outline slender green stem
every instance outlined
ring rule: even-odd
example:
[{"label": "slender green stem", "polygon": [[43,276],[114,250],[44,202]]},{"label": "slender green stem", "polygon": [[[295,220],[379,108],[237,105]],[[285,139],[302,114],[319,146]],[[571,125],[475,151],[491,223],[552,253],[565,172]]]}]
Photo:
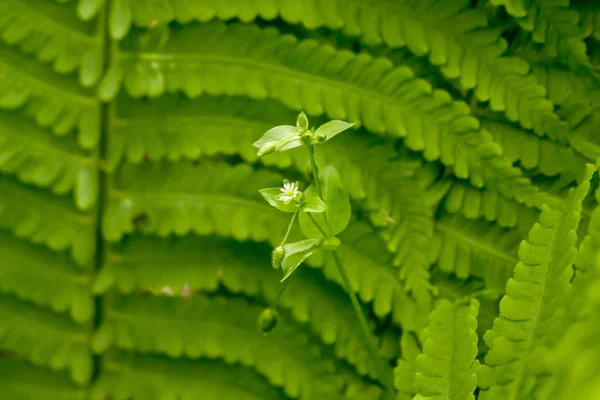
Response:
[{"label": "slender green stem", "polygon": [[[345,289],[350,298],[356,315],[358,319],[363,334],[367,343],[368,349],[375,363],[377,372],[387,391],[390,400],[394,400],[395,398],[393,382],[391,380],[390,375],[386,373],[386,368],[383,361],[379,356],[375,340],[372,333],[369,328],[365,317],[359,302],[352,288],[348,277],[338,252],[335,249],[332,254],[339,272],[342,278]],[[319,231],[326,237],[325,231],[311,213],[307,213]]]},{"label": "slender green stem", "polygon": [[[339,272],[342,278],[345,289],[350,298],[357,317],[369,351],[375,363],[377,372],[385,387],[390,400],[394,400],[396,398],[392,380],[390,375],[386,373],[386,368],[384,362],[379,355],[375,339],[368,326],[367,321],[359,302],[352,288],[341,259],[335,249],[332,253]],[[315,159],[315,150],[314,145],[307,145],[315,184],[319,197],[324,201],[319,175],[318,166]],[[312,214],[308,212],[308,216],[325,239],[330,237]],[[327,221],[326,212],[324,216]]]},{"label": "slender green stem", "polygon": [[281,287],[277,297],[271,306],[271,309],[276,310],[278,306],[280,300],[288,285],[290,281],[288,278],[287,281],[286,279]]},{"label": "slender green stem", "polygon": [[329,234],[328,236],[327,234],[318,222],[314,216],[313,213],[307,213],[309,217],[320,232],[323,236],[324,238],[328,238]]},{"label": "slender green stem", "polygon": [[293,214],[284,237],[281,243],[281,246],[283,246],[286,242],[291,231],[293,225],[298,214],[300,210],[300,208],[298,208]]},{"label": "slender green stem", "polygon": [[322,190],[319,178],[319,173],[318,166],[315,159],[315,149],[314,145],[309,145],[307,146],[308,148],[309,156],[312,168],[313,176],[317,190],[318,196],[323,200]]}]

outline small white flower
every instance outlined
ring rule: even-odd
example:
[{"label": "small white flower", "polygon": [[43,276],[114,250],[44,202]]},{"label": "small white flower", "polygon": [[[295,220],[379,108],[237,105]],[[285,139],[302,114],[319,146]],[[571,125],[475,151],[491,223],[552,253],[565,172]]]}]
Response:
[{"label": "small white flower", "polygon": [[284,186],[279,190],[283,193],[278,196],[279,200],[287,204],[293,200],[297,199],[301,196],[301,192],[298,189],[298,182],[292,183],[284,181]]}]

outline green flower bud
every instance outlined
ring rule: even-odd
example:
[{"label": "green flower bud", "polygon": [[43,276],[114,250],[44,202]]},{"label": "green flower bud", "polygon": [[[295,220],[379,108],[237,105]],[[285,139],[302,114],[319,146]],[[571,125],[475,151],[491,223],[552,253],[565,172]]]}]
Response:
[{"label": "green flower bud", "polygon": [[274,142],[268,142],[260,148],[257,154],[259,157],[270,154],[276,151],[278,145]]},{"label": "green flower bud", "polygon": [[274,269],[279,269],[281,268],[281,264],[285,256],[285,249],[283,246],[279,246],[273,250],[272,255],[272,265]]},{"label": "green flower bud", "polygon": [[306,145],[310,145],[313,137],[313,133],[309,131],[307,131],[302,135],[300,139],[302,143]]},{"label": "green flower bud", "polygon": [[258,319],[258,323],[259,331],[264,334],[268,333],[276,327],[278,321],[278,317],[277,312],[273,309],[269,308],[264,310],[260,315]]},{"label": "green flower bud", "polygon": [[298,127],[304,130],[308,130],[309,126],[309,122],[307,117],[305,113],[303,111],[298,115],[297,120],[297,127]]},{"label": "green flower bud", "polygon": [[327,136],[323,134],[317,134],[315,138],[318,143],[322,143],[326,141],[327,140]]}]

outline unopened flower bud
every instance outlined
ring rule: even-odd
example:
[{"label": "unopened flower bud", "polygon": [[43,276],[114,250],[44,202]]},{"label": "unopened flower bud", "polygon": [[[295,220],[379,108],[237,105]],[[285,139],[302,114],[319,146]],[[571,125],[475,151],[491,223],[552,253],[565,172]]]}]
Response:
[{"label": "unopened flower bud", "polygon": [[327,136],[323,134],[319,133],[315,138],[317,142],[322,143],[326,141],[327,140]]},{"label": "unopened flower bud", "polygon": [[280,269],[281,267],[282,262],[285,256],[285,249],[283,246],[279,246],[273,250],[272,255],[272,265],[274,269]]},{"label": "unopened flower bud", "polygon": [[297,127],[298,127],[304,130],[308,130],[309,124],[308,118],[304,112],[302,112],[298,115],[297,120]]},{"label": "unopened flower bud", "polygon": [[311,141],[313,136],[312,132],[308,131],[302,135],[300,139],[303,144],[307,145],[311,144]]},{"label": "unopened flower bud", "polygon": [[260,148],[257,154],[259,157],[270,154],[276,151],[277,147],[276,143],[274,142],[268,142]]},{"label": "unopened flower bud", "polygon": [[264,334],[268,333],[276,327],[278,321],[278,317],[277,312],[273,309],[269,308],[264,310],[260,315],[258,319],[258,323],[259,331]]}]

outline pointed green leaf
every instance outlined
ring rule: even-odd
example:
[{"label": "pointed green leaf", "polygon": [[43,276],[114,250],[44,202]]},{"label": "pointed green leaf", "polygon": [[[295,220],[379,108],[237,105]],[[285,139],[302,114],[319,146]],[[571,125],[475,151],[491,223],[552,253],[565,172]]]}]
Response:
[{"label": "pointed green leaf", "polygon": [[[339,234],[345,229],[349,222],[351,213],[351,207],[349,197],[343,188],[337,171],[332,165],[320,170],[319,177],[323,193],[323,199],[327,207],[327,211],[314,216],[320,225],[332,236]],[[307,237],[318,238],[324,237],[316,227],[308,215],[301,213],[299,217],[300,226],[303,232]],[[305,192],[306,197],[316,196],[316,188],[312,184]]]},{"label": "pointed green leaf", "polygon": [[306,212],[317,213],[322,213],[326,211],[327,207],[323,200],[317,196],[311,196],[306,199],[306,203],[302,206],[302,211]]},{"label": "pointed green leaf", "polygon": [[296,201],[292,201],[286,204],[286,203],[278,199],[278,196],[282,194],[282,193],[279,187],[274,188],[268,188],[259,190],[259,192],[265,199],[268,203],[279,210],[284,211],[282,212],[292,213],[296,211],[300,205]]},{"label": "pointed green leaf", "polygon": [[299,134],[303,131],[299,128],[294,126],[282,125],[273,128],[266,132],[260,139],[253,143],[253,146],[259,149],[263,149],[263,148],[274,144],[276,146],[274,151],[285,151],[302,145]]},{"label": "pointed green leaf", "polygon": [[283,282],[286,279],[294,272],[303,261],[318,250],[321,248],[318,246],[319,240],[317,239],[308,239],[297,242],[284,245],[286,255],[282,263],[282,269],[285,274],[281,281]]},{"label": "pointed green leaf", "polygon": [[344,121],[338,120],[334,120],[326,123],[321,126],[317,129],[315,133],[315,137],[322,135],[326,137],[322,142],[328,141],[329,140],[338,134],[350,128],[356,124],[350,123]]}]

